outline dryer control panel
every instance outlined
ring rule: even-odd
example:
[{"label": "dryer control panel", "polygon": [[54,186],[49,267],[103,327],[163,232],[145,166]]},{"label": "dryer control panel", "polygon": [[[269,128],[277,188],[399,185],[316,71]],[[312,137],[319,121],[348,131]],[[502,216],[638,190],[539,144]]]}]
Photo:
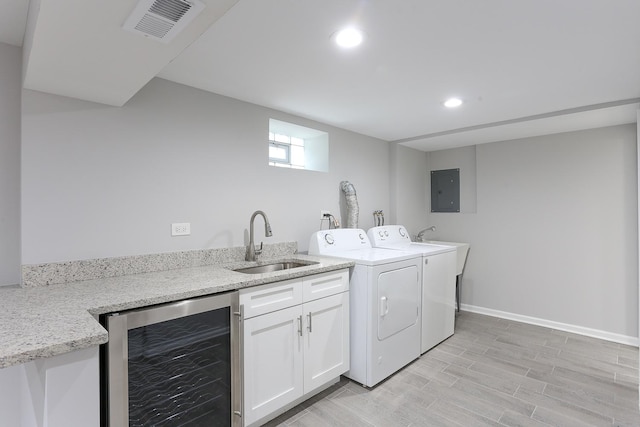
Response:
[{"label": "dryer control panel", "polygon": [[310,239],[309,250],[309,255],[323,255],[357,249],[370,248],[372,247],[366,232],[361,229],[333,229],[329,230],[323,230],[313,233]]}]

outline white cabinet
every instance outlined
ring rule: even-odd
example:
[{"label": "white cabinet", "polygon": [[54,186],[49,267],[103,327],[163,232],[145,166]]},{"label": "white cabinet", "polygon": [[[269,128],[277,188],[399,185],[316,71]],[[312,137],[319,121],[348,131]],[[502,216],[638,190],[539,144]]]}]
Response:
[{"label": "white cabinet", "polygon": [[288,403],[295,400],[303,395],[303,379],[300,373],[303,369],[302,350],[302,343],[299,337],[302,332],[300,305],[245,320],[244,327],[244,404],[243,417],[247,425],[277,410]]},{"label": "white cabinet", "polygon": [[454,333],[455,309],[456,252],[453,251],[424,257],[422,289],[422,328],[421,353],[426,352],[450,336]]},{"label": "white cabinet", "polygon": [[308,393],[346,372],[349,368],[349,293],[345,292],[303,304],[303,312],[306,318],[306,330],[304,336],[304,394]]},{"label": "white cabinet", "polygon": [[245,426],[264,421],[269,417],[276,415],[289,405],[314,393],[349,369],[349,315],[348,270],[333,272],[242,290],[240,296],[243,318],[243,416]]},{"label": "white cabinet", "polygon": [[0,426],[23,427],[43,426],[52,427],[100,427],[99,357],[98,346],[46,358],[39,359],[22,364],[0,369]]}]

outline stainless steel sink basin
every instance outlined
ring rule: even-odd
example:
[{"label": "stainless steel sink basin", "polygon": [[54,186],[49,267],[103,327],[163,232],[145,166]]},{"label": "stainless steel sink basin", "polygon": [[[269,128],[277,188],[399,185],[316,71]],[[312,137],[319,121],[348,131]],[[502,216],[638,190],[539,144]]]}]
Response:
[{"label": "stainless steel sink basin", "polygon": [[291,269],[308,266],[309,265],[318,264],[315,262],[285,261],[283,262],[278,262],[266,264],[257,265],[257,266],[234,269],[232,270],[234,271],[247,274],[259,274]]}]

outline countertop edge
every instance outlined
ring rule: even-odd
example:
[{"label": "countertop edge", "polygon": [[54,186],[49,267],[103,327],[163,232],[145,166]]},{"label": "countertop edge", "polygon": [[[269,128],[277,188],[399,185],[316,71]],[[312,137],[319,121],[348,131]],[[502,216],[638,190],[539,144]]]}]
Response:
[{"label": "countertop edge", "polygon": [[[27,331],[13,342],[6,338],[8,330],[0,330],[0,337],[7,352],[0,351],[0,369],[22,364],[36,360],[48,358],[104,344],[108,341],[108,333],[100,324],[97,318],[100,314],[139,308],[238,290],[250,287],[348,268],[354,265],[352,261],[335,258],[327,258],[296,254],[286,258],[313,261],[319,263],[295,269],[261,274],[247,274],[235,272],[230,269],[248,265],[247,261],[202,267],[197,267],[101,279],[42,287],[13,290],[17,293],[28,292],[34,296],[38,292],[42,292],[41,300],[47,301],[47,293],[57,292],[57,298],[64,299],[66,290],[70,294],[91,286],[98,287],[104,283],[107,290],[117,296],[118,287],[133,286],[154,274],[168,283],[174,278],[183,280],[195,272],[209,271],[219,275],[202,280],[202,286],[193,285],[187,290],[181,289],[156,292],[141,292],[135,299],[115,298],[109,303],[89,303],[86,293],[77,301],[70,301],[71,308],[65,309],[63,315],[53,311],[49,313],[59,326],[73,330],[74,338],[57,340],[43,332],[40,338],[37,333]],[[48,309],[37,305],[39,301],[36,299],[32,307],[37,314],[24,313],[24,321],[28,323],[32,316],[45,323]],[[10,315],[18,317],[15,327],[19,327],[20,315],[15,309]],[[271,260],[263,260],[259,263],[266,263]],[[22,299],[28,299],[29,295],[25,295]]]},{"label": "countertop edge", "polygon": [[84,338],[70,341],[63,343],[36,348],[0,358],[0,369],[6,368],[38,360],[46,359],[84,349],[104,344],[108,341],[108,333],[103,328],[103,332],[98,334],[88,335]]}]

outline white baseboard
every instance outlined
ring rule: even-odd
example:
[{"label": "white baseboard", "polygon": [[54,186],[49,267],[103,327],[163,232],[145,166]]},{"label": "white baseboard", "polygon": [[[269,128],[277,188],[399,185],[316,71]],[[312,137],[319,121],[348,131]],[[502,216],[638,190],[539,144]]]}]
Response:
[{"label": "white baseboard", "polygon": [[460,304],[460,310],[521,322],[577,334],[605,340],[637,347],[639,346],[639,341],[638,337],[633,337],[585,327],[558,322],[522,315],[487,308],[464,304]]}]

